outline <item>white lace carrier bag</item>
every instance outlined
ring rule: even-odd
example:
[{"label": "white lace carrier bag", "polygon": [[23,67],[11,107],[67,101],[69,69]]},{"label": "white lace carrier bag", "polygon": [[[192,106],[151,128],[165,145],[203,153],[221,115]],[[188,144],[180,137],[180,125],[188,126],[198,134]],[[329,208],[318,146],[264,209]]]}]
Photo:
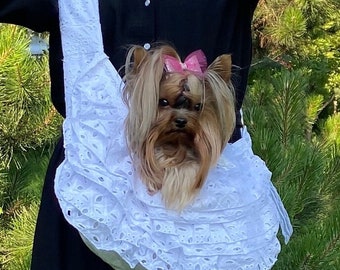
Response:
[{"label": "white lace carrier bag", "polygon": [[136,176],[126,147],[123,124],[127,110],[121,99],[122,80],[104,53],[97,0],[59,0],[60,16],[64,62],[65,92],[67,116],[64,123],[64,133],[65,159],[58,169],[55,180],[55,191],[64,215],[68,222],[78,230],[87,245],[99,256],[113,267],[124,269],[138,267],[138,269],[165,270],[270,269],[275,262],[281,246],[276,236],[280,227],[287,242],[292,232],[289,218],[275,189],[270,180],[271,175],[263,161],[252,153],[250,137],[244,127],[241,140],[226,147],[216,168],[212,169],[204,186],[196,200],[181,213],[170,211],[165,208],[159,194],[150,196],[141,182]]}]

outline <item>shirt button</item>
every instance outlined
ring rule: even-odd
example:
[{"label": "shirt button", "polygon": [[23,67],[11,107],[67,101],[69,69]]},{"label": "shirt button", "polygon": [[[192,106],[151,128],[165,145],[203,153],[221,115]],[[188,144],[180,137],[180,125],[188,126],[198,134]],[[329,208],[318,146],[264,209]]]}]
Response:
[{"label": "shirt button", "polygon": [[145,43],[143,46],[145,50],[149,50],[151,47],[150,43]]},{"label": "shirt button", "polygon": [[146,0],[145,2],[145,6],[149,6],[150,4],[150,0]]}]

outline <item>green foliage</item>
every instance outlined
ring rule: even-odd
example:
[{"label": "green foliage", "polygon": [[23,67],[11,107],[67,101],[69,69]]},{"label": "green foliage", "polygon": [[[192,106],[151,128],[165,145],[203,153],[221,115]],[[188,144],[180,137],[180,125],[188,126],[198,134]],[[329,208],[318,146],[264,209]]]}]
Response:
[{"label": "green foliage", "polygon": [[320,216],[319,223],[315,224],[315,223],[306,224],[286,247],[285,245],[277,263],[273,269],[315,269],[317,270],[322,269],[329,270],[333,269],[335,270],[340,269],[340,262],[339,258],[340,246],[340,233],[339,229],[340,217],[340,212],[338,208],[335,208],[327,212],[328,214],[321,217]]},{"label": "green foliage", "polygon": [[339,113],[329,117],[325,122],[322,129],[324,138],[327,138],[328,141],[335,142],[339,147],[340,145],[340,115]]},{"label": "green foliage", "polygon": [[0,130],[0,168],[8,166],[13,157],[15,162],[17,157],[16,153],[24,154],[29,149],[42,146],[48,142],[52,142],[59,134],[60,119],[51,104],[49,94],[49,74],[46,56],[38,60],[32,57],[28,50],[29,37],[26,30],[22,28],[14,26],[0,24]]},{"label": "green foliage", "polygon": [[274,128],[280,132],[280,141],[286,146],[289,142],[289,136],[298,130],[302,131],[301,126],[304,127],[305,120],[305,115],[300,113],[305,110],[305,103],[304,98],[305,94],[306,82],[305,78],[299,74],[293,73],[283,70],[279,77],[275,78],[272,82],[275,94],[269,107],[271,118]]},{"label": "green foliage", "polygon": [[13,162],[9,169],[4,172],[0,178],[0,207],[3,211],[0,214],[0,269],[12,270],[28,270],[30,265],[31,251],[35,225],[43,182],[46,169],[51,153],[51,149],[30,150],[26,156],[27,160],[20,158],[20,169]]},{"label": "green foliage", "polygon": [[34,232],[38,210],[38,203],[31,203],[30,207],[22,207],[15,212],[15,216],[9,224],[8,229],[0,231],[0,255],[0,269],[13,270],[26,270],[30,269],[31,256]]},{"label": "green foliage", "polygon": [[0,269],[12,270],[29,269],[32,243],[38,205],[40,199],[43,181],[47,165],[55,140],[60,134],[61,117],[58,116],[50,101],[50,87],[47,55],[38,59],[31,56],[28,47],[30,40],[29,32],[23,28],[11,25],[0,24],[0,229]]},{"label": "green foliage", "polygon": [[[3,169],[0,175],[0,206],[3,210],[2,219],[0,224],[12,217],[17,209],[23,206],[28,205],[33,202],[39,202],[44,178],[49,159],[51,155],[51,148],[47,149],[41,149],[31,150],[26,153],[25,158],[19,156],[16,163],[10,163],[9,168]],[[2,226],[6,227],[6,223]]]},{"label": "green foliage", "polygon": [[339,114],[329,117],[325,124],[329,127],[319,135],[314,132],[312,128],[319,118],[319,112],[323,105],[323,97],[310,91],[308,86],[311,74],[302,70],[286,70],[264,62],[253,67],[250,78],[250,86],[244,108],[245,122],[252,136],[254,152],[263,158],[272,173],[272,179],[280,194],[293,223],[294,229],[293,237],[287,246],[283,245],[278,261],[273,268],[279,270],[302,269],[340,269],[339,253],[340,245],[340,212],[337,207],[340,197],[340,150],[335,138],[339,138]]},{"label": "green foliage", "polygon": [[289,5],[283,12],[278,19],[277,23],[269,27],[268,28],[268,34],[271,36],[272,42],[281,46],[292,49],[296,46],[295,40],[303,37],[306,33],[306,21],[301,10],[295,8]]},{"label": "green foliage", "polygon": [[337,102],[340,96],[340,77],[339,73],[340,61],[340,1],[336,0],[294,0],[290,1],[280,0],[271,1],[261,0],[255,14],[253,26],[254,30],[255,50],[255,57],[262,59],[266,56],[287,68],[300,69],[310,73],[308,87],[310,91],[323,96],[324,102],[322,109],[327,114],[331,113],[335,114],[339,110]]}]

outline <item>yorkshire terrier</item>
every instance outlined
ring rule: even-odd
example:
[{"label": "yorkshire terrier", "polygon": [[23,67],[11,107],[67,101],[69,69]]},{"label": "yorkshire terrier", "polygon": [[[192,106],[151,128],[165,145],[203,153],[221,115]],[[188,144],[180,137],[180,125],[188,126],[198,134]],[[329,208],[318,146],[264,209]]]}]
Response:
[{"label": "yorkshire terrier", "polygon": [[202,51],[197,51],[189,55],[183,64],[176,50],[166,44],[147,51],[143,47],[137,46],[132,47],[128,54],[125,66],[125,78],[124,99],[129,108],[129,112],[125,123],[127,142],[134,165],[141,178],[151,195],[160,191],[164,202],[168,208],[181,211],[194,199],[205,182],[210,168],[216,164],[234,129],[235,124],[234,91],[231,82],[231,56],[226,54],[218,57],[207,68],[206,59]]}]

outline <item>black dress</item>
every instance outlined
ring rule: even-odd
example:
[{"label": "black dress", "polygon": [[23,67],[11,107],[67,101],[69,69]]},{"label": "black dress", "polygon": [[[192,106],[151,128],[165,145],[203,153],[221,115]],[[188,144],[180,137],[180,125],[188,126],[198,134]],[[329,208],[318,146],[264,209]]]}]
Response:
[{"label": "black dress", "polygon": [[[193,1],[181,0],[152,0],[150,4],[141,0],[100,0],[100,7],[101,23],[105,52],[118,70],[123,64],[128,46],[134,44],[139,44],[148,48],[158,42],[166,42],[172,44],[179,52],[183,58],[196,49],[202,49],[205,53],[209,63],[219,55],[225,53],[232,54],[233,64],[239,68],[234,69],[233,82],[235,86],[237,103],[237,124],[232,141],[236,141],[240,136],[239,129],[242,125],[239,110],[241,108],[246,88],[248,71],[251,59],[251,24],[252,16],[258,0],[197,0]],[[34,242],[32,265],[31,270],[112,269],[89,251],[80,238],[78,232],[65,221],[54,193],[54,182],[55,170],[64,158],[62,140],[60,140],[51,159],[47,172],[41,202]],[[53,104],[61,115],[65,116],[65,109],[61,45],[58,18],[58,5],[56,0],[0,0],[0,21],[24,26],[39,32],[46,31],[50,32],[50,47],[49,58],[51,77],[51,93]]]}]

